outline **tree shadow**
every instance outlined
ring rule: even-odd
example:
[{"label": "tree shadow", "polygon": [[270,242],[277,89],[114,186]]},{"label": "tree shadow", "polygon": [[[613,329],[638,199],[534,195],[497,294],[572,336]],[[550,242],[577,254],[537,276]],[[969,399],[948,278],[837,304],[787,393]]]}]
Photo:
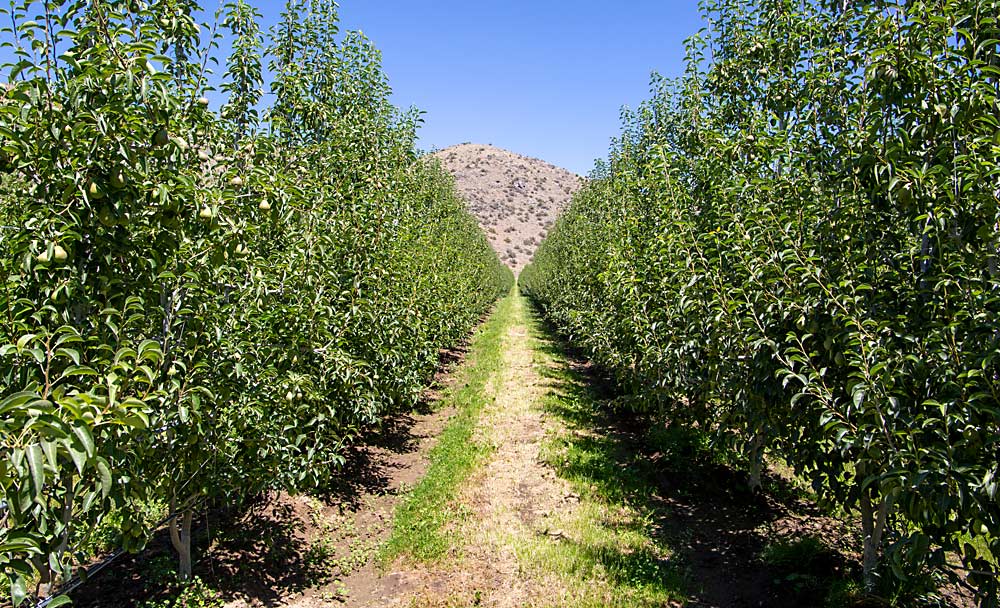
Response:
[{"label": "tree shadow", "polygon": [[[334,571],[309,539],[307,529],[311,516],[300,501],[270,494],[259,496],[240,505],[216,505],[198,515],[192,543],[195,576],[200,578],[211,593],[217,593],[226,601],[242,598],[254,606],[282,606],[288,597],[332,582]],[[469,343],[464,342],[452,348],[440,351],[438,369],[425,396],[409,411],[389,416],[378,426],[366,429],[344,450],[345,463],[324,487],[309,493],[321,506],[335,508],[342,512],[358,512],[364,508],[366,496],[396,495],[395,470],[407,467],[403,457],[416,454],[422,441],[434,433],[434,429],[415,430],[418,418],[435,412],[448,374],[465,361]],[[176,559],[166,528],[157,531],[140,553],[123,555],[115,563],[88,580],[71,594],[74,605],[83,608],[119,608],[141,606],[148,602],[167,602],[181,591],[176,576]]]},{"label": "tree shadow", "polygon": [[[260,499],[241,509],[214,508],[200,515],[192,540],[194,573],[212,592],[228,600],[240,597],[250,599],[257,605],[279,606],[282,598],[322,583],[329,577],[329,570],[317,561],[311,560],[301,517],[289,503]],[[82,608],[110,608],[140,606],[146,603],[166,602],[177,596],[183,586],[177,580],[177,562],[166,530],[159,530],[140,554],[123,556],[115,565],[89,580],[72,595],[73,605]],[[211,551],[206,554],[205,547],[211,545]]]},{"label": "tree shadow", "polygon": [[[782,533],[805,537],[815,533],[813,526],[826,518],[783,478],[767,474],[764,493],[750,492],[746,474],[718,462],[697,430],[672,426],[666,421],[617,407],[621,400],[610,375],[588,362],[581,352],[559,338],[555,328],[547,324],[534,306],[529,305],[539,349],[558,364],[541,368],[550,390],[545,400],[546,411],[558,418],[569,431],[558,439],[562,460],[553,463],[559,475],[608,500],[628,502],[646,515],[646,525],[673,553],[670,567],[646,568],[655,579],[683,572],[684,590],[691,606],[726,608],[751,607],[823,606],[830,586],[851,574],[857,565],[826,543],[819,543],[807,562],[779,565],[769,564],[763,557],[765,550],[779,540],[774,530],[776,523],[800,522]],[[608,555],[605,548],[596,557],[616,563],[626,563],[632,556]]]},{"label": "tree shadow", "polygon": [[260,505],[230,520],[222,522],[210,553],[200,564],[205,579],[227,599],[246,598],[256,605],[277,606],[288,596],[328,582],[332,574],[322,561],[313,559],[302,522],[308,517],[287,503],[272,501]]}]

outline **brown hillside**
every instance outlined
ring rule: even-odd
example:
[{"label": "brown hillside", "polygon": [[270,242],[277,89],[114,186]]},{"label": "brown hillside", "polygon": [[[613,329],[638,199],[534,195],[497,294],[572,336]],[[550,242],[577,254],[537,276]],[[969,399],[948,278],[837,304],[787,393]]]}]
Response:
[{"label": "brown hillside", "polygon": [[493,146],[477,144],[461,144],[432,153],[455,178],[458,190],[467,202],[470,210],[486,232],[492,245],[504,261],[517,272],[526,265],[558,215],[567,205],[572,196],[585,182],[580,176],[540,160],[519,155]]}]

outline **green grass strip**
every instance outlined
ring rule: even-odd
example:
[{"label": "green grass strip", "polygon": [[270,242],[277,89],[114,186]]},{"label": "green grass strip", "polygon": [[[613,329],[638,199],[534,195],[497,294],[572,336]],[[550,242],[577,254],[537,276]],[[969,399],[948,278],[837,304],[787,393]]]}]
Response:
[{"label": "green grass strip", "polygon": [[658,493],[656,468],[608,428],[606,402],[598,394],[590,377],[571,365],[565,347],[542,326],[535,310],[525,301],[527,327],[535,343],[535,367],[550,387],[540,406],[564,428],[550,433],[541,447],[540,460],[548,464],[562,479],[568,480],[579,497],[577,507],[554,515],[546,526],[566,534],[570,541],[555,541],[546,534],[523,538],[515,548],[523,569],[556,576],[560,605],[571,605],[575,608],[636,608],[671,606],[684,601],[688,584],[678,558],[661,533],[661,525],[670,515],[650,498]]},{"label": "green grass strip", "polygon": [[448,524],[457,520],[463,515],[454,501],[458,487],[469,475],[489,449],[472,440],[481,410],[493,400],[495,391],[487,391],[487,383],[492,379],[498,383],[502,373],[504,339],[515,315],[513,292],[500,302],[490,319],[480,327],[473,339],[468,360],[461,369],[461,382],[442,399],[441,407],[454,406],[457,410],[440,436],[438,444],[429,452],[430,466],[425,476],[403,500],[396,510],[392,534],[381,552],[380,561],[385,565],[405,554],[417,561],[432,561],[444,556],[453,541],[445,532]]}]

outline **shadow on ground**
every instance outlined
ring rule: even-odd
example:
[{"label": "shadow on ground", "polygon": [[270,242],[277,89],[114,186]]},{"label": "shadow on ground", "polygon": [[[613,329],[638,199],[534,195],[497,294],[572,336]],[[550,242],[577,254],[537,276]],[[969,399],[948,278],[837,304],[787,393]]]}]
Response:
[{"label": "shadow on ground", "polygon": [[[412,411],[388,417],[379,428],[370,429],[345,450],[346,462],[328,486],[304,498],[265,495],[238,508],[215,507],[198,517],[193,539],[194,575],[202,580],[208,593],[226,601],[241,599],[250,606],[283,606],[291,596],[332,583],[339,569],[330,565],[338,547],[314,544],[316,512],[353,513],[366,509],[365,499],[374,496],[394,496],[406,488],[399,475],[417,459],[421,442],[437,430],[416,422],[435,412],[448,375],[465,360],[467,344],[441,353],[439,369],[426,396]],[[72,595],[73,605],[82,608],[130,608],[151,604],[165,606],[180,593],[176,578],[176,559],[165,528],[155,535],[140,554],[124,556],[81,586]]]},{"label": "shadow on ground", "polygon": [[[626,502],[646,514],[642,526],[672,551],[669,565],[642,555],[599,555],[612,568],[635,572],[641,584],[680,574],[688,605],[710,608],[824,607],[831,589],[850,577],[857,564],[832,546],[846,540],[844,525],[824,516],[782,477],[768,475],[763,494],[750,493],[746,475],[715,462],[701,437],[652,418],[621,410],[612,382],[571,347],[558,339],[534,309],[539,349],[564,365],[545,366],[543,372],[551,386],[545,409],[560,419],[570,432],[558,440],[562,461],[552,463],[559,475],[605,499]],[[783,548],[796,559],[775,559]],[[800,539],[812,539],[800,548]]]}]

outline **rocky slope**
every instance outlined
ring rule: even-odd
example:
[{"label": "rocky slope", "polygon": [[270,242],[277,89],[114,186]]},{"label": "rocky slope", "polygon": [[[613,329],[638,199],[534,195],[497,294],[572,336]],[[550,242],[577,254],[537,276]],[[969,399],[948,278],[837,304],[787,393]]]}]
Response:
[{"label": "rocky slope", "polygon": [[493,246],[507,264],[517,272],[526,265],[557,216],[568,204],[572,196],[585,182],[581,177],[544,161],[519,155],[493,146],[478,144],[461,144],[432,153],[455,178],[458,189],[486,232]]}]

